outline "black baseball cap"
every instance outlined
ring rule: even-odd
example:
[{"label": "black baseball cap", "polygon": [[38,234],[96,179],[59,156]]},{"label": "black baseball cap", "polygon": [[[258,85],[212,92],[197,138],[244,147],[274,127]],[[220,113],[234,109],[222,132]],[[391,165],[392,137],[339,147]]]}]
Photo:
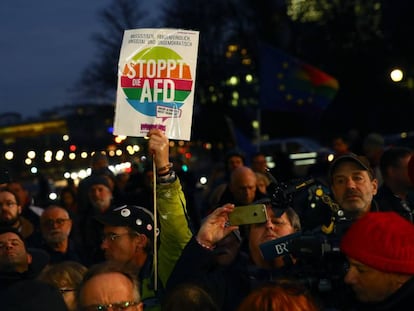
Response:
[{"label": "black baseball cap", "polygon": [[330,166],[329,173],[330,180],[332,180],[333,175],[340,164],[344,162],[353,162],[357,164],[363,170],[368,171],[371,177],[375,177],[375,174],[373,170],[367,157],[361,155],[353,154],[355,153],[350,153],[338,157],[332,162]]},{"label": "black baseball cap", "polygon": [[128,227],[140,234],[144,234],[148,237],[152,239],[154,234],[154,217],[152,213],[147,209],[143,207],[132,205],[125,205],[111,209],[103,214],[94,217],[99,222],[105,225],[116,226]]}]

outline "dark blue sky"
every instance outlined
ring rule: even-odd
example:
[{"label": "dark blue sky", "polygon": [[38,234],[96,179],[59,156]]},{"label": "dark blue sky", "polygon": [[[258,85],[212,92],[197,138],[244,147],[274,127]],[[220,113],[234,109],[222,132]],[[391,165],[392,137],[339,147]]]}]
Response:
[{"label": "dark blue sky", "polygon": [[106,6],[111,0],[73,0],[69,1],[43,0],[36,1],[24,0],[1,0],[0,8],[0,113],[11,112],[19,112],[25,117],[37,115],[39,111],[65,104],[67,100],[66,90],[71,87],[87,64],[93,59],[95,48],[91,38],[93,33],[97,32],[102,27],[98,19],[98,11]]},{"label": "dark blue sky", "polygon": [[[0,114],[8,112],[19,112],[24,117],[37,116],[40,111],[49,109],[68,104],[70,99],[67,92],[79,78],[81,72],[93,59],[96,49],[95,45],[91,38],[94,33],[102,31],[102,25],[99,19],[99,11],[110,4],[112,0],[72,0],[68,1],[56,0],[1,0],[0,6]],[[144,0],[148,5],[153,6],[153,0]]]}]

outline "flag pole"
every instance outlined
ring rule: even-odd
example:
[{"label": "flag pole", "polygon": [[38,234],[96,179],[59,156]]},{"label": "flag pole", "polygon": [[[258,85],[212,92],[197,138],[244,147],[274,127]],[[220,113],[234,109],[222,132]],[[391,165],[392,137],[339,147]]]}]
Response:
[{"label": "flag pole", "polygon": [[158,228],[157,224],[158,222],[157,219],[157,198],[156,194],[157,180],[158,177],[156,173],[157,171],[156,165],[154,157],[153,158],[153,191],[153,207],[154,225],[153,232],[154,236],[153,243],[153,259],[154,281],[154,290],[157,291],[158,289],[158,253],[157,244],[158,246],[157,235]]}]

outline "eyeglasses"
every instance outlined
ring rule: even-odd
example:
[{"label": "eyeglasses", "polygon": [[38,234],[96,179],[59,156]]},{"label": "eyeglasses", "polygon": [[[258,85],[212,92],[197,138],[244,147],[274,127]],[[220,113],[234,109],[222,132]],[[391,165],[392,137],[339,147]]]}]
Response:
[{"label": "eyeglasses", "polygon": [[42,221],[42,225],[50,227],[54,226],[56,224],[58,226],[62,226],[66,221],[70,221],[70,219],[56,218],[58,219],[49,219]]},{"label": "eyeglasses", "polygon": [[103,242],[104,241],[108,241],[106,240],[114,241],[121,237],[122,236],[126,235],[130,235],[132,234],[128,232],[124,233],[117,234],[112,232],[104,234],[103,234],[101,238]]},{"label": "eyeglasses", "polygon": [[5,201],[7,202],[0,202],[0,207],[5,206],[9,208],[17,205],[17,202],[9,201]]},{"label": "eyeglasses", "polygon": [[81,306],[81,311],[106,311],[110,309],[113,311],[122,311],[126,310],[130,307],[137,305],[141,302],[137,301],[124,301],[126,302],[121,302],[108,304],[104,305],[93,305],[82,307]]}]

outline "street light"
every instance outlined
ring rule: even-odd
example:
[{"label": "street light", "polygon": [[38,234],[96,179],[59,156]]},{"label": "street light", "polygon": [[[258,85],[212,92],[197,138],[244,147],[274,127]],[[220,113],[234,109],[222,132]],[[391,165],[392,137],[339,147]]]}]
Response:
[{"label": "street light", "polygon": [[406,77],[405,78],[404,73],[401,69],[397,68],[394,68],[396,69],[391,70],[390,75],[391,80],[396,83],[399,83],[404,81],[404,83],[402,83],[402,86],[407,88],[409,89],[413,89],[414,87],[414,79],[411,77]]},{"label": "street light", "polygon": [[403,79],[404,75],[401,69],[395,68],[397,69],[393,69],[390,73],[391,80],[394,82],[399,82]]}]

